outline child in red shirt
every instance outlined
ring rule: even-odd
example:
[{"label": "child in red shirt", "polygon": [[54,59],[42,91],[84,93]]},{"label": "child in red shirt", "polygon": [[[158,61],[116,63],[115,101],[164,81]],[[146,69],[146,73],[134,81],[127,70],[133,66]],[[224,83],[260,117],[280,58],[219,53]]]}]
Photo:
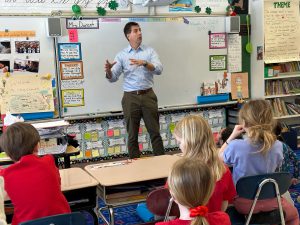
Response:
[{"label": "child in red shirt", "polygon": [[174,164],[168,178],[168,183],[171,195],[175,202],[178,204],[180,212],[180,218],[172,221],[155,223],[158,225],[221,225],[231,225],[230,220],[228,215],[222,211],[208,212],[208,209],[206,205],[214,189],[215,181],[211,170],[205,163],[198,160],[186,158],[182,158]]},{"label": "child in red shirt", "polygon": [[40,138],[39,134],[35,128],[29,124],[21,122],[17,122],[9,126],[0,138],[0,146],[15,163],[7,168],[0,170],[0,174],[4,179],[4,187],[14,206],[14,214],[12,222],[12,225],[16,225],[22,222],[56,214],[70,213],[71,211],[67,201],[61,191],[61,182],[58,169],[55,165],[53,156],[49,155],[42,157],[38,157],[37,155]]},{"label": "child in red shirt", "polygon": [[211,129],[207,121],[203,117],[199,116],[192,115],[183,118],[182,120],[177,123],[174,132],[175,137],[179,146],[183,153],[184,157],[196,159],[207,164],[211,169],[216,182],[216,184],[212,195],[208,202],[207,206],[209,210],[209,212],[220,211],[220,210],[225,211],[228,205],[228,202],[232,202],[234,197],[236,196],[236,192],[231,173],[227,166],[223,163],[221,159],[219,158],[218,153]]}]

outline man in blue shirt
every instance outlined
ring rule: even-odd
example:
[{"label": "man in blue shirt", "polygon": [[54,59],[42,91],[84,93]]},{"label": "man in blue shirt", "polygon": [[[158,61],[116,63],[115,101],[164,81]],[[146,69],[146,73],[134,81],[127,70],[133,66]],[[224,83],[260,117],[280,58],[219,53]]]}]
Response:
[{"label": "man in blue shirt", "polygon": [[128,47],[119,52],[111,64],[107,59],[105,65],[106,78],[111,82],[117,81],[122,73],[124,74],[124,81],[123,86],[124,94],[122,100],[122,106],[128,134],[128,149],[130,158],[136,158],[140,157],[140,153],[138,143],[138,135],[141,117],[143,119],[150,137],[154,155],[164,155],[164,149],[162,139],[160,133],[157,98],[152,88],[154,83],[153,80],[153,75],[160,75],[163,69],[162,63],[160,62],[158,54],[150,47],[142,45],[142,36],[141,29],[138,23],[130,22],[124,26],[124,33],[129,43]]}]

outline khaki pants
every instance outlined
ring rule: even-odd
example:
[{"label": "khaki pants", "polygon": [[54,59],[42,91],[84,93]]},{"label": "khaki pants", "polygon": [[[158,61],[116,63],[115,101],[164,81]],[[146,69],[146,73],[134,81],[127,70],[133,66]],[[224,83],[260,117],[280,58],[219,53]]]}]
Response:
[{"label": "khaki pants", "polygon": [[136,158],[140,157],[140,153],[138,143],[138,135],[140,124],[141,117],[144,119],[145,125],[150,136],[153,151],[154,155],[164,155],[164,149],[162,139],[160,134],[159,119],[157,100],[157,98],[153,90],[151,90],[145,94],[137,95],[136,93],[124,92],[122,100],[122,105],[126,124],[126,128],[128,133],[128,149],[130,158]]}]

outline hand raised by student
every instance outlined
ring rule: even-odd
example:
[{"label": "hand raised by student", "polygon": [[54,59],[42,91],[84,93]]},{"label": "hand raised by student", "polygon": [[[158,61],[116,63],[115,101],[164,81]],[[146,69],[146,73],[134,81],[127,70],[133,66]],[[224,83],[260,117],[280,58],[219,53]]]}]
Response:
[{"label": "hand raised by student", "polygon": [[106,75],[107,78],[110,79],[111,79],[112,75],[111,69],[116,63],[115,61],[111,63],[107,60],[106,61],[104,67]]},{"label": "hand raised by student", "polygon": [[244,126],[242,125],[235,125],[233,132],[231,134],[227,140],[227,142],[228,142],[235,139],[239,136],[244,132],[245,132]]}]

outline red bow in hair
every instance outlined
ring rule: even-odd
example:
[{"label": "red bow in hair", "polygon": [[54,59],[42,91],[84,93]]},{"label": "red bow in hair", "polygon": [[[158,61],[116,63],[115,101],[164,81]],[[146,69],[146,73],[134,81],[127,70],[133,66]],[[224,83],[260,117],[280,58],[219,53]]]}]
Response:
[{"label": "red bow in hair", "polygon": [[208,212],[208,208],[205,206],[197,206],[199,207],[191,208],[190,209],[190,217],[195,217],[199,216],[204,217],[206,216]]}]

